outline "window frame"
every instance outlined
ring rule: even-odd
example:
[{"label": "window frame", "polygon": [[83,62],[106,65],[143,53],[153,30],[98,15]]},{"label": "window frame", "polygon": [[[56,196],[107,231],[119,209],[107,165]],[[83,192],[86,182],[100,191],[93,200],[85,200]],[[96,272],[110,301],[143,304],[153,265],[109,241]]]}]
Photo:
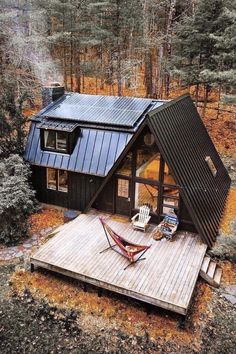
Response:
[{"label": "window frame", "polygon": [[[68,171],[66,170],[62,170],[49,167],[47,167],[46,170],[46,189],[49,190],[56,192],[63,193],[67,193],[69,192],[68,175]],[[56,189],[50,188],[48,186],[48,177],[49,169],[56,171]],[[66,192],[65,190],[58,189],[60,188],[59,181],[59,172],[61,171],[66,172],[67,174],[67,188]]]},{"label": "window frame", "polygon": [[207,155],[205,158],[205,161],[210,171],[214,178],[215,176],[216,178],[217,173],[217,169],[211,157],[212,156]]},{"label": "window frame", "polygon": [[[69,154],[69,135],[70,133],[64,131],[60,131],[49,129],[43,129],[42,132],[42,146],[43,150],[53,152],[58,152],[66,154]],[[55,135],[55,148],[53,148],[46,146],[46,132],[51,133],[49,132],[53,132]],[[57,138],[58,133],[62,133],[66,134],[66,148],[64,149],[59,149],[58,146],[58,136]]]}]

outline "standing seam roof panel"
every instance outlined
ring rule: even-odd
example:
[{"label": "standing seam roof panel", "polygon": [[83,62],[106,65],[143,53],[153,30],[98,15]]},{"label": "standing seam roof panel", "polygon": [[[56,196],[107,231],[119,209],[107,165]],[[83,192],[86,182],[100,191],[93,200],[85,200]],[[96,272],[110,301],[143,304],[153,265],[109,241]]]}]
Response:
[{"label": "standing seam roof panel", "polygon": [[[203,240],[211,247],[215,240],[230,185],[230,179],[226,170],[189,95],[185,96],[161,107],[149,113],[148,123],[156,139],[158,145],[163,156],[170,168],[177,183],[180,187],[180,192],[195,225]],[[205,160],[206,156],[210,156],[217,170],[217,174],[215,178],[209,168]]]},{"label": "standing seam roof panel", "polygon": [[90,128],[83,128],[81,129],[74,149],[71,155],[58,152],[59,153],[41,150],[40,141],[40,129],[35,126],[39,123],[33,121],[31,126],[29,136],[31,137],[28,140],[24,156],[25,160],[31,163],[39,166],[63,169],[74,172],[84,173],[93,175],[106,176],[114,164],[133,135],[133,134],[125,132],[94,129]]}]

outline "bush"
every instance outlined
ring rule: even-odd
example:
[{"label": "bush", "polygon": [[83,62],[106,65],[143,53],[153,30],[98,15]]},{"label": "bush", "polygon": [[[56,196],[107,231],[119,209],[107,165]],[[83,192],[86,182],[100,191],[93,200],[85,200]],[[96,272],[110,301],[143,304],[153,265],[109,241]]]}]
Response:
[{"label": "bush", "polygon": [[21,157],[17,155],[12,155],[6,159],[5,159],[0,162],[0,226],[1,224],[0,233],[0,242],[8,245],[17,243],[28,234],[28,228],[27,219],[32,212],[36,210],[36,205],[35,192],[32,190],[28,181],[30,174],[30,170]]},{"label": "bush", "polygon": [[210,255],[214,257],[231,261],[236,264],[236,237],[234,233],[234,231],[232,234],[225,236],[227,235],[220,235],[217,239],[217,241],[214,247],[209,252]]}]

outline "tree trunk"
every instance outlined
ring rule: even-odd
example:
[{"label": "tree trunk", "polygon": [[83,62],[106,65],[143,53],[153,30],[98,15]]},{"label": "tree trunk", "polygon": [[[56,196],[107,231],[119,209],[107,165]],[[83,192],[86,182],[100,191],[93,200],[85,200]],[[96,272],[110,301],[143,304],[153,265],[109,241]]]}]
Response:
[{"label": "tree trunk", "polygon": [[146,93],[146,97],[151,97],[152,95],[152,59],[150,51],[150,48],[146,50],[145,55],[145,81]]},{"label": "tree trunk", "polygon": [[207,83],[205,86],[204,104],[203,109],[203,118],[205,118],[206,109],[207,107],[208,99],[210,91],[210,87]]},{"label": "tree trunk", "polygon": [[81,43],[77,42],[75,44],[75,61],[74,65],[75,69],[75,88],[74,86],[75,92],[81,92],[81,77],[80,60],[80,44]]},{"label": "tree trunk", "polygon": [[170,0],[169,10],[168,15],[167,23],[166,36],[166,50],[165,57],[166,55],[165,62],[165,94],[168,99],[170,92],[170,74],[169,74],[167,66],[172,54],[172,33],[173,17],[175,10],[176,4],[176,0]]},{"label": "tree trunk", "polygon": [[196,105],[198,104],[199,88],[199,84],[197,84],[196,87],[195,101]]},{"label": "tree trunk", "polygon": [[218,95],[218,99],[217,114],[217,120],[219,117],[220,110],[220,106],[221,94],[222,86],[220,83]]}]

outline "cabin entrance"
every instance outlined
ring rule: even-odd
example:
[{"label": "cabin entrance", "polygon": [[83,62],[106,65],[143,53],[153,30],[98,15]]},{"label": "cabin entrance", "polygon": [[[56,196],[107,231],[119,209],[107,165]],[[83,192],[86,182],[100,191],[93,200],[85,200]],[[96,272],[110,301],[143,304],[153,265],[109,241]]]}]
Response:
[{"label": "cabin entrance", "polygon": [[116,190],[115,207],[115,211],[118,215],[119,214],[127,216],[130,216],[130,200],[131,202],[130,193],[130,181],[129,179],[121,178],[117,177],[119,178],[116,178]]}]

